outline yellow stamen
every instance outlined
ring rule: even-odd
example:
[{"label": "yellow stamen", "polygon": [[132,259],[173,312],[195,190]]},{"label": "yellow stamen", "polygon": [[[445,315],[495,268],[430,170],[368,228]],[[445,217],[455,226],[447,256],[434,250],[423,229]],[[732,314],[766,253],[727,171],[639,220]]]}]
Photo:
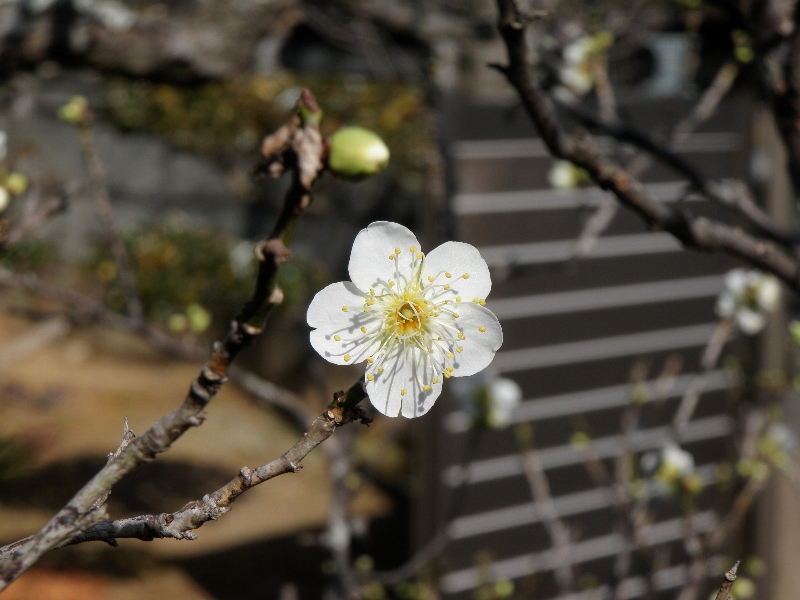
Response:
[{"label": "yellow stamen", "polygon": [[374,359],[372,357],[368,357],[367,360],[367,361],[369,364],[373,364],[374,363]]},{"label": "yellow stamen", "polygon": [[403,388],[400,393],[402,397],[403,396],[406,395],[407,391],[405,388]]},{"label": "yellow stamen", "polygon": [[461,297],[459,296],[457,296],[455,300],[457,302],[461,302]]},{"label": "yellow stamen", "polygon": [[422,252],[418,252],[416,256],[417,259],[422,259],[424,255],[423,254]]},{"label": "yellow stamen", "polygon": [[433,282],[434,280],[434,278],[432,276],[428,276],[427,278],[429,282]]},{"label": "yellow stamen", "polygon": [[389,260],[394,260],[396,258],[395,254],[390,254],[389,256]]},{"label": "yellow stamen", "polygon": [[446,378],[450,378],[451,376],[451,372],[447,371],[444,373],[444,377]]},{"label": "yellow stamen", "polygon": [[445,275],[447,278],[451,278],[452,277],[451,273],[447,272],[445,272]]},{"label": "yellow stamen", "polygon": [[339,340],[340,342],[341,338],[338,334],[336,335],[334,335],[334,340],[338,342]]},{"label": "yellow stamen", "polygon": [[347,306],[343,306],[342,308],[342,312],[348,312],[348,308]]},{"label": "yellow stamen", "polygon": [[395,284],[396,283],[392,280],[391,279],[388,283],[388,285],[391,289]]},{"label": "yellow stamen", "polygon": [[369,381],[373,381],[374,379],[374,375],[372,374],[368,374],[367,376],[367,380]]},{"label": "yellow stamen", "polygon": [[367,328],[365,326],[361,326],[360,329],[362,333],[366,333],[367,332]]},{"label": "yellow stamen", "polygon": [[349,354],[345,354],[343,358],[345,362],[348,362],[351,358]]},{"label": "yellow stamen", "polygon": [[424,391],[427,392],[431,390],[430,386],[426,384],[426,385],[423,386]]},{"label": "yellow stamen", "polygon": [[480,298],[479,303],[481,306],[485,306],[486,303],[484,299],[481,299]]},{"label": "yellow stamen", "polygon": [[433,378],[432,382],[433,384],[437,384],[438,382],[438,377],[434,377],[436,378]]},{"label": "yellow stamen", "polygon": [[399,248],[395,248],[394,251],[395,254],[398,255],[401,253],[401,249]]},{"label": "yellow stamen", "polygon": [[378,372],[381,373],[385,372],[384,371],[384,368],[381,366],[378,367]]},{"label": "yellow stamen", "polygon": [[485,332],[486,330],[487,329],[483,326],[481,326],[478,328],[480,332]]},{"label": "yellow stamen", "polygon": [[463,332],[459,332],[458,335],[458,339],[463,340],[465,339]]},{"label": "yellow stamen", "polygon": [[411,246],[410,248],[410,252],[412,253],[416,252],[416,246]]},{"label": "yellow stamen", "polygon": [[460,316],[456,313],[452,313],[453,318],[457,318]]},{"label": "yellow stamen", "polygon": [[456,350],[459,354],[460,353],[463,351],[463,347],[460,346],[456,348]]},{"label": "yellow stamen", "polygon": [[448,352],[447,357],[447,358],[451,359],[454,358],[454,354],[452,352]]},{"label": "yellow stamen", "polygon": [[465,273],[462,275],[463,279],[469,279],[469,274],[467,273]]},{"label": "yellow stamen", "polygon": [[449,284],[445,284],[444,286],[444,290],[448,290],[450,289],[450,285]]}]

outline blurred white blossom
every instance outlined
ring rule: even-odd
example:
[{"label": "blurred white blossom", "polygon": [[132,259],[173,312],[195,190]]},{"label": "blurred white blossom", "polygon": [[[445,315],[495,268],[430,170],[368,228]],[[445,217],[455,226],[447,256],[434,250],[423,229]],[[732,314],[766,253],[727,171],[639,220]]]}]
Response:
[{"label": "blurred white blossom", "polygon": [[779,283],[775,277],[755,270],[734,269],[727,274],[725,280],[725,288],[718,298],[716,309],[717,314],[724,318],[734,318],[739,329],[745,334],[753,335],[759,332],[765,326],[767,315],[775,310],[779,304],[781,291]]},{"label": "blurred white blossom", "polygon": [[579,181],[578,169],[572,162],[565,160],[556,160],[548,173],[548,180],[552,188],[564,190],[571,189],[577,186]]},{"label": "blurred white blossom", "polygon": [[501,377],[493,369],[488,369],[482,372],[472,376],[462,378],[453,384],[453,391],[460,403],[463,411],[461,414],[467,416],[468,421],[458,424],[458,430],[484,426],[495,429],[501,429],[509,425],[514,411],[522,402],[522,391],[519,385],[513,380]]},{"label": "blurred white blossom", "polygon": [[593,57],[603,53],[613,44],[614,38],[609,32],[602,31],[592,35],[583,36],[564,47],[562,55],[563,63],[559,73],[560,82],[577,96],[583,96],[590,92],[594,85],[591,62]]}]

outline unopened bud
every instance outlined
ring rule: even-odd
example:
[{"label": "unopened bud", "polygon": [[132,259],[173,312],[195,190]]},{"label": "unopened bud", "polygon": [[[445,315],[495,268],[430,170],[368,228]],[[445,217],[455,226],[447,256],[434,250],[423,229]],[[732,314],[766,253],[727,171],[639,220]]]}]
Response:
[{"label": "unopened bud", "polygon": [[383,141],[376,133],[361,127],[345,127],[340,129],[331,136],[329,142],[328,168],[336,175],[344,179],[357,181],[373,175],[385,167],[388,163],[390,155],[389,149]]},{"label": "unopened bud", "polygon": [[88,116],[88,100],[83,96],[74,96],[68,103],[59,108],[58,113],[58,117],[62,120],[74,124],[79,124],[84,123]]}]

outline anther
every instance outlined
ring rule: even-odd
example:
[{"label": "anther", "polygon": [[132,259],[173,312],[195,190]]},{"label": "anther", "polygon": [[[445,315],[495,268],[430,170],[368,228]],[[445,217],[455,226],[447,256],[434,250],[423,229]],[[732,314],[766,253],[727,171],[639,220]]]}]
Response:
[{"label": "anther", "polygon": [[423,386],[423,388],[425,392],[429,392],[431,388],[430,389],[430,385],[427,385],[427,384]]},{"label": "anther", "polygon": [[434,377],[436,378],[433,378],[432,382],[433,384],[437,384],[438,382],[438,377]]},{"label": "anther", "polygon": [[457,302],[461,302],[461,297],[459,296],[457,296],[455,300]]},{"label": "anther", "polygon": [[401,396],[402,396],[406,395],[407,391],[404,387],[400,392]]},{"label": "anther", "polygon": [[347,306],[343,306],[342,308],[342,312],[348,312],[348,308]]},{"label": "anther", "polygon": [[417,259],[422,259],[424,255],[423,254],[422,252],[418,252],[416,256]]},{"label": "anther", "polygon": [[465,339],[464,333],[460,331],[458,334],[458,339],[463,340]]},{"label": "anther", "polygon": [[401,249],[399,248],[395,248],[394,251],[395,254],[398,255],[401,253]]},{"label": "anther", "polygon": [[369,381],[373,381],[374,379],[374,375],[372,374],[368,374],[367,376],[367,380]]},{"label": "anther", "polygon": [[485,332],[486,330],[485,326],[481,326],[478,328],[480,332]]},{"label": "anther", "polygon": [[374,359],[372,357],[368,357],[367,360],[367,361],[369,364],[373,364],[374,363]]},{"label": "anther", "polygon": [[432,283],[434,280],[435,279],[431,276],[429,276],[427,277],[428,281]]},{"label": "anther", "polygon": [[388,283],[388,285],[391,289],[395,284],[395,282],[391,280]]},{"label": "anther", "polygon": [[384,371],[384,368],[381,366],[378,367],[378,372],[381,373],[385,372]]},{"label": "anther", "polygon": [[444,290],[448,290],[450,289],[450,285],[449,284],[445,284],[444,286]]},{"label": "anther", "polygon": [[460,353],[463,351],[463,347],[460,346],[456,348],[456,350],[459,354]]},{"label": "anther", "polygon": [[412,253],[416,252],[416,246],[411,246],[410,248],[410,252]]},{"label": "anther", "polygon": [[447,278],[451,278],[452,277],[451,273],[447,272],[445,272],[445,275]]},{"label": "anther", "polygon": [[459,318],[459,315],[456,313],[452,313],[453,318]]},{"label": "anther", "polygon": [[465,273],[462,275],[463,279],[469,279],[469,274],[467,273]]},{"label": "anther", "polygon": [[351,358],[349,354],[345,354],[343,358],[345,362],[349,362]]},{"label": "anther", "polygon": [[390,254],[388,258],[390,259],[388,260],[394,260],[396,258],[395,254]]},{"label": "anther", "polygon": [[334,340],[338,342],[339,340],[340,342],[341,338],[338,334],[336,335],[334,335]]},{"label": "anther", "polygon": [[367,332],[367,328],[365,326],[361,326],[360,329],[362,333],[366,333]]},{"label": "anther", "polygon": [[448,352],[447,357],[447,358],[452,359],[454,358],[454,354],[452,352]]}]

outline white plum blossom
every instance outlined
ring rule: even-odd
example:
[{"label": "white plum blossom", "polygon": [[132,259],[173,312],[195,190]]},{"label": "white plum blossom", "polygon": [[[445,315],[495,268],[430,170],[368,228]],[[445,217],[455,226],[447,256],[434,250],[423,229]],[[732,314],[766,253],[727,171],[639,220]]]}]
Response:
[{"label": "white plum blossom", "polygon": [[418,417],[426,413],[440,394],[444,378],[473,375],[488,366],[502,343],[502,330],[496,316],[483,306],[492,286],[488,267],[476,248],[462,242],[446,242],[425,255],[413,233],[404,226],[389,222],[376,222],[359,232],[354,242],[349,263],[350,282],[334,283],[319,291],[310,304],[307,315],[308,324],[315,329],[310,333],[311,344],[322,357],[335,364],[348,365],[366,361],[366,388],[371,401],[377,410],[388,416]]},{"label": "white plum blossom", "polygon": [[548,173],[548,180],[551,186],[556,189],[565,190],[571,189],[577,187],[579,183],[579,177],[578,168],[572,162],[565,160],[555,160],[552,166]]},{"label": "white plum blossom", "polygon": [[739,329],[745,334],[753,335],[759,332],[765,326],[767,315],[778,307],[781,293],[780,286],[775,277],[755,270],[733,269],[725,276],[725,288],[718,298],[716,309],[717,314],[724,318],[734,318]]}]

